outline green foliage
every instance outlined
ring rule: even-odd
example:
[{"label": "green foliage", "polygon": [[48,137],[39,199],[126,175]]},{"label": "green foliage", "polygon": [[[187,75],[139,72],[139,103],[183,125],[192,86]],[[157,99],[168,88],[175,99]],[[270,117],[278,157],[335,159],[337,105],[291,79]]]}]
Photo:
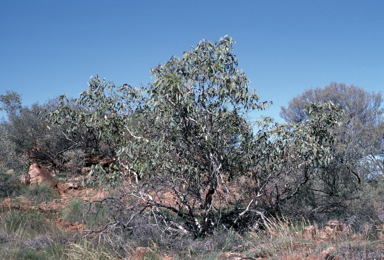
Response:
[{"label": "green foliage", "polygon": [[63,259],[65,246],[62,232],[54,226],[52,222],[45,216],[37,212],[24,212],[16,210],[10,210],[0,215],[0,259]]},{"label": "green foliage", "polygon": [[4,104],[2,105],[4,106],[0,107],[0,111],[3,110],[4,110],[7,112],[8,116],[9,119],[17,114],[20,109],[22,108],[21,103],[21,95],[13,91],[6,91],[6,95],[0,95],[0,103]]},{"label": "green foliage", "polygon": [[108,207],[98,202],[86,202],[80,199],[70,202],[63,211],[63,219],[70,222],[77,222],[86,224],[88,228],[95,228],[99,226],[107,224],[109,220],[112,216],[108,214],[106,207]]},{"label": "green foliage", "polygon": [[5,169],[0,169],[0,198],[8,197],[12,197],[20,194],[20,179],[19,175],[15,172],[11,173],[12,174],[6,173]]},{"label": "green foliage", "polygon": [[63,160],[67,162],[67,163],[70,167],[70,169],[72,177],[75,176],[76,173],[81,170],[81,168],[85,165],[86,161],[86,155],[83,149],[75,149],[73,150],[68,150],[62,154]]},{"label": "green foliage", "polygon": [[50,233],[54,231],[56,232],[54,227],[52,223],[48,221],[45,216],[37,212],[25,212],[14,210],[10,210],[4,214],[0,215],[0,221],[1,225],[0,226],[1,230],[4,230],[11,233],[16,233],[18,232],[26,238],[32,237],[38,234]]},{"label": "green foliage", "polygon": [[363,160],[370,163],[364,165],[365,169],[370,164],[377,166],[376,170],[378,170],[381,163],[376,156],[379,155],[382,149],[382,140],[384,133],[384,125],[383,116],[384,110],[381,106],[383,99],[381,92],[377,93],[372,93],[368,92],[363,89],[353,85],[347,86],[344,84],[333,83],[323,88],[317,88],[308,90],[294,98],[290,102],[288,108],[282,107],[281,115],[287,122],[301,122],[308,116],[305,110],[305,106],[312,102],[324,102],[331,101],[345,110],[345,116],[336,132],[340,141],[333,149],[335,163],[329,167],[336,167],[340,164],[344,164],[344,171],[353,173],[356,178],[364,178],[371,173],[366,171],[359,166]]},{"label": "green foliage", "polygon": [[[332,159],[330,148],[336,141],[333,130],[342,115],[342,110],[331,102],[308,105],[308,116],[305,123],[278,124],[267,118],[257,122],[259,130],[253,133],[253,123],[248,120],[247,113],[255,109],[262,110],[268,107],[269,102],[260,102],[257,94],[249,91],[247,75],[238,68],[238,62],[232,48],[234,41],[227,36],[214,43],[203,40],[194,48],[185,52],[181,58],[173,57],[166,63],[153,68],[151,72],[156,80],[148,86],[135,89],[126,84],[120,87],[95,77],[91,78],[88,90],[81,93],[77,100],[69,100],[63,96],[59,108],[49,114],[50,121],[66,129],[66,136],[75,136],[80,132],[85,133],[83,143],[92,143],[92,152],[106,154],[112,161],[108,169],[97,165],[91,173],[95,179],[112,187],[120,184],[122,178],[128,174],[134,178],[130,191],[110,200],[107,208],[109,215],[114,217],[115,228],[126,222],[122,228],[127,230],[134,229],[134,218],[157,218],[157,228],[198,237],[207,235],[219,227],[241,229],[260,219],[267,227],[266,216],[280,211],[280,207],[298,193],[321,166],[327,165]],[[235,197],[233,191],[239,180],[243,180],[242,190]],[[172,193],[172,201],[164,200],[161,194]],[[124,206],[123,200],[133,201],[133,207]],[[78,104],[71,107],[68,103]]]},{"label": "green foliage", "polygon": [[[85,154],[115,160],[120,147],[130,142],[127,130],[134,120],[132,116],[133,107],[138,106],[140,91],[134,89],[128,85],[117,87],[113,84],[100,79],[96,74],[96,77],[92,77],[89,83],[89,89],[81,93],[80,98],[74,100],[70,100],[64,96],[61,96],[61,100],[57,109],[52,111],[48,114],[47,120],[52,124],[59,125],[67,139],[71,140],[73,144],[70,149],[84,148]],[[103,174],[93,174],[94,179],[90,179],[88,184],[93,184],[96,180],[111,185],[115,185],[120,182],[122,175],[113,164],[110,169],[105,169],[98,165],[93,165],[94,168],[91,173],[99,171]]]},{"label": "green foliage", "polygon": [[360,190],[363,182],[374,179],[379,174],[383,173],[382,169],[383,161],[381,157],[384,132],[383,109],[381,105],[383,99],[381,93],[371,93],[354,85],[346,86],[345,84],[332,83],[327,87],[307,90],[290,101],[288,108],[282,107],[281,115],[287,122],[302,122],[308,118],[308,112],[304,107],[313,102],[324,102],[331,101],[345,110],[345,116],[340,122],[340,126],[335,129],[335,135],[339,141],[332,146],[330,152],[333,158],[328,165],[324,165],[319,168],[315,177],[310,180],[309,184],[292,203],[290,211],[302,216],[303,214],[307,217],[316,218],[330,214],[348,217],[356,213],[355,206],[351,208],[351,201],[359,198],[358,194],[365,196]]},{"label": "green foliage", "polygon": [[71,148],[76,148],[76,142],[68,138],[62,134],[62,130],[57,127],[46,128],[45,115],[57,107],[57,99],[49,100],[45,105],[34,104],[30,107],[22,107],[20,95],[12,91],[7,91],[7,95],[0,95],[0,103],[3,103],[3,107],[7,112],[8,119],[0,123],[0,157],[2,158],[4,167],[20,171],[26,172],[30,161],[38,162],[45,164],[49,164],[56,168],[62,166],[62,153]]},{"label": "green foliage", "polygon": [[45,183],[40,183],[42,184],[37,184],[29,186],[25,189],[24,196],[29,200],[33,200],[39,202],[48,202],[52,201],[55,197],[55,194],[52,188],[49,184]]},{"label": "green foliage", "polygon": [[16,148],[16,144],[11,140],[11,134],[7,126],[8,125],[0,124],[0,158],[1,162],[0,165],[1,171],[5,172],[9,169],[12,169],[16,171],[23,171],[27,170],[28,163],[28,159],[25,155],[17,154]]},{"label": "green foliage", "polygon": [[66,207],[63,212],[63,219],[70,222],[77,222],[82,223],[84,218],[84,205],[83,207],[84,201],[80,199],[72,201],[66,206]]}]

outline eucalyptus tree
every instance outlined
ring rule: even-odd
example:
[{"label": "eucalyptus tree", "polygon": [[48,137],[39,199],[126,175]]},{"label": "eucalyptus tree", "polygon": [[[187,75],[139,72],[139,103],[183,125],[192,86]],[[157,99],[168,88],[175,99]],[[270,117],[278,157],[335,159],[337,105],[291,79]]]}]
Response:
[{"label": "eucalyptus tree", "polygon": [[294,197],[320,165],[327,164],[331,159],[329,146],[334,140],[332,130],[342,114],[340,109],[332,103],[308,105],[309,116],[306,123],[278,124],[266,119],[259,122],[259,130],[253,134],[253,123],[246,117],[250,111],[267,109],[269,102],[259,102],[259,96],[250,90],[248,76],[238,68],[238,62],[232,47],[234,40],[227,36],[214,43],[203,40],[180,58],[172,56],[168,62],[159,65],[151,70],[155,82],[145,87],[135,88],[128,85],[118,87],[96,77],[91,79],[89,88],[76,101],[85,109],[74,112],[64,106],[50,115],[56,124],[70,124],[69,131],[78,131],[81,124],[101,138],[113,142],[115,148],[110,158],[115,162],[107,169],[95,167],[91,174],[100,181],[110,185],[123,183],[119,181],[126,176],[133,176],[133,182],[126,182],[123,194],[117,198],[103,200],[111,207],[109,228],[117,228],[133,232],[138,219],[148,219],[149,224],[171,233],[181,233],[197,237],[205,235],[220,227],[242,228],[259,221],[268,226],[268,216],[279,210],[280,205]]},{"label": "eucalyptus tree", "polygon": [[97,180],[109,186],[113,186],[117,184],[125,173],[120,169],[128,167],[118,158],[119,150],[130,145],[130,141],[131,137],[128,126],[135,125],[135,118],[133,115],[133,109],[139,110],[143,97],[141,91],[137,90],[126,84],[118,87],[113,83],[100,78],[97,76],[92,76],[88,84],[89,89],[81,93],[79,98],[75,99],[68,98],[64,95],[60,96],[60,101],[58,107],[52,110],[47,114],[46,119],[51,124],[47,127],[55,127],[59,126],[59,133],[71,144],[63,152],[69,152],[72,150],[78,150],[86,152],[88,157],[95,157],[115,162],[111,165],[111,169],[106,169],[97,164],[95,170],[102,173],[93,175],[93,170],[87,181],[91,183]]},{"label": "eucalyptus tree", "polygon": [[14,91],[6,91],[6,92],[5,96],[4,94],[0,95],[0,101],[3,105],[0,107],[0,111],[5,110],[7,114],[8,120],[11,120],[13,116],[17,115],[19,111],[20,111],[22,107],[21,102],[21,95]]},{"label": "eucalyptus tree", "polygon": [[38,161],[45,164],[49,164],[53,165],[58,164],[57,155],[61,149],[67,145],[61,136],[57,135],[55,131],[47,129],[47,125],[44,118],[44,111],[53,106],[54,100],[51,100],[42,106],[36,103],[29,107],[22,105],[21,95],[13,91],[6,91],[6,95],[0,95],[0,102],[3,105],[0,110],[5,110],[7,114],[7,119],[1,122],[1,126],[5,134],[1,138],[8,145],[1,145],[0,153],[7,153],[5,162],[8,168],[16,170],[26,171],[30,161]]},{"label": "eucalyptus tree", "polygon": [[[382,168],[382,161],[379,156],[383,148],[382,143],[384,134],[383,115],[384,110],[381,105],[383,100],[381,92],[377,93],[371,93],[361,88],[354,85],[347,85],[339,83],[333,83],[323,88],[310,89],[295,97],[290,101],[288,107],[282,107],[280,116],[288,122],[303,122],[308,116],[305,107],[312,102],[324,102],[331,101],[345,110],[345,116],[340,125],[336,131],[339,141],[332,149],[333,161],[329,164],[321,168],[317,174],[317,178],[313,179],[310,190],[301,196],[308,198],[312,198],[308,202],[312,212],[331,212],[340,214],[344,214],[351,200],[359,197],[356,194],[361,182],[368,179],[372,179]],[[303,201],[306,199],[298,199]]]}]

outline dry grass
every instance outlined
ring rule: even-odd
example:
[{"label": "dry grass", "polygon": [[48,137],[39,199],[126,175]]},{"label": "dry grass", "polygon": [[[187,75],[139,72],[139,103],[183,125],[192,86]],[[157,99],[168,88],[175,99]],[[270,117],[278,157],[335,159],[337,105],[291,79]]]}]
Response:
[{"label": "dry grass", "polygon": [[[42,212],[14,210],[10,209],[3,209],[3,213],[0,213],[0,259],[82,259],[135,259],[162,259],[166,256],[172,256],[174,260],[179,259],[217,259],[217,256],[224,252],[240,253],[254,258],[273,259],[317,259],[328,255],[329,259],[337,256],[341,259],[384,259],[384,246],[378,240],[376,236],[379,228],[384,229],[378,223],[368,222],[360,228],[355,230],[358,234],[351,232],[349,234],[325,241],[320,241],[319,239],[305,240],[302,235],[302,230],[307,226],[313,225],[317,233],[321,230],[322,226],[304,221],[293,222],[286,218],[275,219],[268,222],[269,229],[265,229],[262,225],[253,225],[254,230],[240,233],[233,230],[221,229],[203,238],[195,239],[184,236],[173,237],[163,230],[160,230],[144,219],[138,219],[139,223],[135,223],[135,230],[111,233],[96,234],[82,239],[80,234],[68,233],[58,228],[54,219],[59,217],[46,215]],[[71,222],[83,222],[87,225],[96,226],[102,225],[107,218],[97,203],[90,208],[90,213],[99,212],[100,219],[94,219],[92,214],[86,216],[83,206],[84,202],[80,196],[67,205],[60,216],[65,220]]]},{"label": "dry grass", "polygon": [[0,215],[0,259],[61,259],[63,252],[62,244],[66,239],[63,234],[51,221],[41,214],[37,212],[24,212],[15,210],[11,210]]},{"label": "dry grass", "polygon": [[36,184],[28,186],[25,189],[24,196],[29,200],[40,202],[48,202],[52,201],[55,197],[55,193],[52,188],[48,183],[42,183],[40,184]]},{"label": "dry grass", "polygon": [[[166,255],[171,256],[175,259],[216,259],[219,254],[225,252],[238,252],[256,258],[260,257],[264,259],[315,259],[312,257],[340,257],[337,259],[384,259],[384,249],[381,243],[372,236],[374,229],[373,225],[367,224],[363,233],[358,235],[351,233],[347,236],[342,236],[333,241],[306,240],[302,238],[301,232],[304,227],[311,225],[307,221],[293,222],[286,219],[277,219],[269,222],[269,230],[263,229],[255,230],[240,234],[232,230],[218,230],[211,235],[201,239],[193,239],[186,237],[169,238],[162,233],[151,230],[137,230],[136,235],[122,237],[115,234],[105,234],[101,237],[96,236],[86,239],[79,236],[75,240],[73,234],[66,234],[56,228],[48,218],[36,212],[24,212],[12,210],[0,215],[0,259],[70,259],[76,260],[99,259],[130,259],[136,257],[140,259],[163,259]],[[318,233],[320,229],[318,225],[314,225]]]},{"label": "dry grass", "polygon": [[112,253],[98,245],[93,243],[88,240],[84,239],[75,243],[71,243],[66,251],[65,256],[70,260],[92,260],[96,259],[103,260],[109,260],[116,259],[115,254],[110,254]]}]

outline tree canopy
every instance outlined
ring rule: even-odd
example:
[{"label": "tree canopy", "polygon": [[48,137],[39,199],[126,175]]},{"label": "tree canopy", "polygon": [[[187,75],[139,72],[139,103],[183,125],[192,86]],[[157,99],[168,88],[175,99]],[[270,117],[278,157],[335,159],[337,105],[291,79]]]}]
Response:
[{"label": "tree canopy", "polygon": [[383,99],[381,92],[377,93],[370,93],[359,87],[354,85],[347,85],[340,83],[333,83],[323,88],[310,89],[297,96],[290,101],[288,107],[281,107],[280,116],[288,122],[303,122],[308,116],[305,106],[313,102],[324,102],[331,101],[336,104],[345,111],[345,115],[340,125],[335,131],[339,142],[332,147],[333,161],[326,166],[322,167],[317,176],[310,185],[312,191],[308,191],[307,197],[311,198],[311,208],[319,212],[342,212],[346,213],[347,203],[354,199],[358,198],[356,191],[360,186],[361,181],[374,177],[378,170],[382,169],[383,162],[380,156],[382,149],[384,131],[383,116],[384,108],[381,106]]},{"label": "tree canopy", "polygon": [[[330,147],[335,141],[333,130],[343,113],[333,102],[308,104],[308,116],[304,123],[278,124],[267,119],[257,122],[260,130],[253,132],[253,123],[246,117],[249,111],[267,109],[269,102],[259,102],[259,96],[250,90],[248,76],[238,68],[238,61],[232,49],[234,42],[231,37],[227,36],[214,43],[203,40],[180,58],[172,56],[169,61],[150,70],[155,79],[151,85],[134,88],[126,84],[120,87],[95,77],[91,78],[88,90],[81,93],[80,97],[70,102],[77,104],[77,108],[67,106],[69,100],[63,96],[60,107],[48,116],[53,124],[64,125],[69,140],[83,132],[92,133],[92,140],[109,145],[110,153],[105,153],[113,162],[109,168],[95,167],[91,173],[94,179],[116,187],[127,175],[132,177],[124,187],[125,194],[115,199],[115,203],[120,205],[122,198],[128,196],[135,206],[124,206],[118,215],[113,216],[115,225],[130,228],[137,218],[161,221],[152,224],[167,231],[192,235],[196,237],[205,235],[222,226],[238,228],[244,228],[260,220],[267,226],[267,215],[279,212],[281,207],[301,190],[320,165],[325,165],[331,161]],[[96,152],[101,147],[92,146]],[[166,193],[171,200],[164,198]]]}]

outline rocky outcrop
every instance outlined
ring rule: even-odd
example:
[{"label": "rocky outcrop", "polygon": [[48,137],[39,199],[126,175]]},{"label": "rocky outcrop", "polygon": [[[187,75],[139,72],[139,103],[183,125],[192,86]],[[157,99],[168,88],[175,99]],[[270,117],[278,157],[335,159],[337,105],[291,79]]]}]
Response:
[{"label": "rocky outcrop", "polygon": [[61,195],[67,191],[67,187],[61,183],[54,177],[52,175],[49,171],[48,169],[43,166],[39,166],[39,165],[35,163],[30,166],[28,174],[29,174],[30,183],[33,184],[44,182],[45,182],[52,186],[53,187],[57,188],[58,191],[60,195]]},{"label": "rocky outcrop", "polygon": [[334,220],[329,220],[323,229],[319,230],[316,236],[317,240],[337,240],[340,236],[345,235],[349,233],[349,230],[348,226],[344,223],[340,221]]},{"label": "rocky outcrop", "polygon": [[313,240],[315,238],[316,232],[315,227],[313,226],[306,226],[308,227],[304,227],[304,229],[302,231],[302,239],[309,240]]},{"label": "rocky outcrop", "polygon": [[31,175],[28,174],[20,176],[20,182],[23,184],[30,184],[30,176]]},{"label": "rocky outcrop", "polygon": [[316,230],[314,226],[308,226],[303,229],[301,235],[303,239],[307,240],[311,240],[316,239],[320,241],[331,240],[337,240],[340,236],[345,235],[349,233],[349,227],[344,223],[340,221],[335,220],[331,220],[327,222],[327,223],[322,229],[318,230]]},{"label": "rocky outcrop", "polygon": [[220,254],[215,258],[219,259],[236,260],[256,260],[259,258],[250,257],[240,253],[225,252]]}]

